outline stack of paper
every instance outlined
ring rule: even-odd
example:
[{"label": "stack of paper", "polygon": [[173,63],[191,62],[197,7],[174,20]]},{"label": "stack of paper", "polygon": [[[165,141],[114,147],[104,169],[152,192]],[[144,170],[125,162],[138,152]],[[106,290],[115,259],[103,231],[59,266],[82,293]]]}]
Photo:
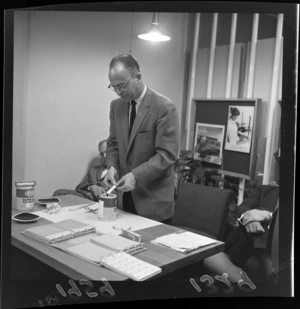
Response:
[{"label": "stack of paper", "polygon": [[31,228],[25,229],[22,233],[37,240],[41,241],[47,244],[54,244],[58,242],[65,241],[69,239],[78,237],[83,235],[92,233],[96,233],[96,229],[94,226],[74,220],[70,219],[65,220],[55,223],[47,224]]},{"label": "stack of paper", "polygon": [[114,252],[108,249],[104,248],[92,243],[93,242],[86,242],[68,248],[64,250],[78,257],[87,261],[95,263],[100,266],[100,259],[105,256],[107,256],[114,253]]},{"label": "stack of paper", "polygon": [[108,249],[95,244],[92,241],[84,243],[67,248],[66,251],[80,258],[99,266],[104,266],[109,269],[127,277],[137,281],[141,281],[149,278],[161,272],[161,268],[139,259],[125,252],[120,251],[118,252],[112,251]]},{"label": "stack of paper", "polygon": [[130,254],[135,254],[140,252],[146,250],[146,249],[143,244],[126,238],[121,236],[116,235],[112,233],[107,233],[92,238],[91,241],[93,243],[108,249],[116,252],[123,251]]},{"label": "stack of paper", "polygon": [[142,281],[151,277],[161,272],[161,268],[144,261],[143,261],[124,252],[118,252],[111,255],[101,257],[100,262],[105,267],[123,275],[136,281]]},{"label": "stack of paper", "polygon": [[174,233],[160,237],[156,238],[150,242],[161,245],[183,253],[187,253],[191,251],[195,250],[201,247],[217,242],[218,241],[201,235],[186,231],[187,232]]}]

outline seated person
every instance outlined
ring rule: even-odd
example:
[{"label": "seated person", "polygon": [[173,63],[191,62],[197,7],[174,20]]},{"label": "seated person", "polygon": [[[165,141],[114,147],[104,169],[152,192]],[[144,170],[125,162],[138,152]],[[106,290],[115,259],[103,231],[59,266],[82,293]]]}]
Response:
[{"label": "seated person", "polygon": [[272,212],[261,209],[253,209],[248,211],[247,211],[243,217],[243,227],[239,227],[235,232],[230,234],[231,240],[225,239],[225,251],[207,258],[203,262],[203,267],[214,274],[221,275],[224,273],[228,273],[228,280],[231,282],[237,282],[242,279],[241,274],[242,269],[254,282],[258,279],[266,279],[269,271],[263,267],[266,263],[265,258],[265,251],[267,243],[267,230],[265,225],[270,225],[272,218]]},{"label": "seated person", "polygon": [[[227,272],[229,281],[236,282],[241,279],[241,270],[243,269],[252,280],[258,279],[263,275],[262,279],[266,279],[266,269],[263,268],[266,249],[267,239],[269,226],[272,218],[272,214],[275,210],[277,203],[278,205],[279,186],[264,185],[260,188],[255,189],[249,197],[242,204],[237,207],[237,211],[238,219],[240,223],[239,227],[231,231],[225,239],[225,252],[220,253],[205,259],[203,264],[206,269],[214,273],[221,275]],[[273,155],[276,156],[275,171],[275,180],[279,184],[279,151]]]},{"label": "seated person", "polygon": [[76,186],[75,190],[67,189],[59,189],[54,192],[53,196],[65,195],[70,194],[78,196],[89,199],[97,202],[101,194],[105,193],[105,187],[103,183],[102,185],[102,180],[107,170],[106,161],[106,140],[104,140],[99,143],[98,148],[99,152],[98,156],[93,159],[89,165],[88,171],[81,182]]}]

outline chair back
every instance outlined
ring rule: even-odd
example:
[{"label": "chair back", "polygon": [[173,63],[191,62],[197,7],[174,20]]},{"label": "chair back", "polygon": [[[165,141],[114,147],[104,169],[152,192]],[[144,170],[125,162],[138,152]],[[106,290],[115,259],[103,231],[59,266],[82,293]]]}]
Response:
[{"label": "chair back", "polygon": [[182,186],[179,191],[178,197],[175,206],[175,213],[172,221],[172,225],[190,228],[210,235],[219,240],[224,240],[228,212],[230,203],[233,198],[233,192],[230,190],[190,183],[186,182]]},{"label": "chair back", "polygon": [[266,273],[269,280],[273,281],[273,283],[278,283],[278,278],[280,269],[287,265],[281,265],[281,267],[279,265],[279,213],[279,209],[278,205],[277,205],[274,212],[268,233],[267,241],[266,254],[266,260],[265,265],[266,269]]}]

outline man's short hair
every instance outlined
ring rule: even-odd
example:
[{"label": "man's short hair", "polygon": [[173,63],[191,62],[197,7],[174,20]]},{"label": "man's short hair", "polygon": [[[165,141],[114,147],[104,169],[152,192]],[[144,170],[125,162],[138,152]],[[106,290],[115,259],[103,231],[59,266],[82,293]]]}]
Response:
[{"label": "man's short hair", "polygon": [[117,63],[119,63],[123,64],[126,69],[133,75],[134,75],[140,72],[140,68],[138,63],[131,54],[123,54],[121,55],[115,56],[111,61],[109,67],[110,71]]}]

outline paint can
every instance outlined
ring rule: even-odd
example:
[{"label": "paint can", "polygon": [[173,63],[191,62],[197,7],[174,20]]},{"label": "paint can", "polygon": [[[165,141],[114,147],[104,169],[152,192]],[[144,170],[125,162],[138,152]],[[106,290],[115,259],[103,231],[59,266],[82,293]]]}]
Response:
[{"label": "paint can", "polygon": [[[108,194],[108,195],[105,193],[101,195],[99,199],[99,205],[98,220],[101,221],[112,221],[116,220],[116,213],[117,195],[115,194]],[[102,203],[100,202],[101,200],[102,202]]]},{"label": "paint can", "polygon": [[34,181],[17,181],[15,182],[16,190],[16,205],[15,207],[18,211],[22,212],[26,211],[30,211],[33,209],[34,205],[34,187],[37,183]]}]

